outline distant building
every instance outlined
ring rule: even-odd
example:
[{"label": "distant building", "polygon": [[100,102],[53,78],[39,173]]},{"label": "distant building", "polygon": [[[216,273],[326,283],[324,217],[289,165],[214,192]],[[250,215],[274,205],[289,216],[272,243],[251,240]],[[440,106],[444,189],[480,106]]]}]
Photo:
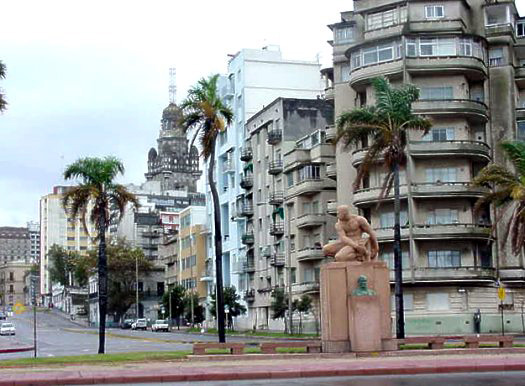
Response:
[{"label": "distant building", "polygon": [[17,261],[11,261],[0,264],[0,289],[1,301],[0,305],[4,311],[6,307],[12,307],[18,303],[22,304],[26,304],[25,287],[25,279],[31,267],[31,265],[22,260]]},{"label": "distant building", "polygon": [[30,241],[30,262],[33,264],[40,264],[40,222],[28,222],[27,225]]},{"label": "distant building", "polygon": [[31,250],[32,244],[28,228],[18,227],[0,227],[0,264],[8,262],[20,262],[29,263],[31,260]]}]

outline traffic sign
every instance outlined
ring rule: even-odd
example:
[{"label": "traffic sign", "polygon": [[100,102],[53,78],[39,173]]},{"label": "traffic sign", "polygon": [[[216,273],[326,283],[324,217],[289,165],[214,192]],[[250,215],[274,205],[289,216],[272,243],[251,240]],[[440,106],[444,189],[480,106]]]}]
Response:
[{"label": "traffic sign", "polygon": [[23,313],[24,311],[25,313],[26,307],[24,305],[18,302],[14,305],[13,309],[15,313],[16,314],[18,315]]},{"label": "traffic sign", "polygon": [[498,297],[500,301],[503,301],[504,300],[506,295],[505,288],[503,287],[499,287],[498,290]]}]

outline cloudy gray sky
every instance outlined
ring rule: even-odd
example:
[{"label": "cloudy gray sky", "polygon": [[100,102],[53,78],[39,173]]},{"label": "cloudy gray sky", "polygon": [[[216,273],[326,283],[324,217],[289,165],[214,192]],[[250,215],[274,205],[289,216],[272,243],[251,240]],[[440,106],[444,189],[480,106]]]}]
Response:
[{"label": "cloudy gray sky", "polygon": [[[168,102],[168,67],[177,67],[177,100],[184,98],[186,89],[201,77],[226,70],[227,55],[244,48],[259,48],[266,44],[279,44],[286,59],[314,60],[318,54],[323,64],[329,64],[331,56],[327,41],[332,37],[326,25],[338,21],[340,12],[351,9],[351,0],[306,1],[302,0],[224,1],[203,0],[199,1],[154,0],[146,1],[94,0],[87,2],[64,0],[2,0],[0,16],[0,59],[7,65],[8,77],[0,85],[6,92],[9,104],[7,112],[0,116],[0,225],[23,226],[28,220],[38,220],[39,198],[51,191],[53,185],[62,183],[61,173],[65,165],[80,157],[114,155],[124,160],[127,171],[122,182],[142,183],[148,149],[156,143],[161,112]],[[525,0],[516,0],[521,13],[525,14]]]}]

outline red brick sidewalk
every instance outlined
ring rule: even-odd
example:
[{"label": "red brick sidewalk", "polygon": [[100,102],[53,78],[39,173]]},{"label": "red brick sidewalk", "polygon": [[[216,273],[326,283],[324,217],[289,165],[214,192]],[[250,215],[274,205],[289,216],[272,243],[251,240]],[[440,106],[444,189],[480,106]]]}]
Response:
[{"label": "red brick sidewalk", "polygon": [[502,355],[488,355],[425,357],[346,359],[329,359],[306,356],[302,359],[278,360],[267,359],[230,362],[191,362],[193,361],[143,363],[103,366],[70,366],[59,368],[44,367],[9,369],[0,369],[0,385],[48,385],[159,382],[192,381],[311,377],[398,374],[415,374],[500,371],[510,371],[525,370],[525,354],[504,354]]}]

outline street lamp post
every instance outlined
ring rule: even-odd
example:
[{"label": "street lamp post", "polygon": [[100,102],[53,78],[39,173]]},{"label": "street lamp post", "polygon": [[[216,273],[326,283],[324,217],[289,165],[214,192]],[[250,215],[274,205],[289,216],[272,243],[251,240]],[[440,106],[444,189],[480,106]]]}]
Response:
[{"label": "street lamp post", "polygon": [[136,254],[136,262],[135,260],[136,265],[135,269],[136,279],[136,317],[138,320],[139,316],[139,290],[138,271],[138,254]]}]

